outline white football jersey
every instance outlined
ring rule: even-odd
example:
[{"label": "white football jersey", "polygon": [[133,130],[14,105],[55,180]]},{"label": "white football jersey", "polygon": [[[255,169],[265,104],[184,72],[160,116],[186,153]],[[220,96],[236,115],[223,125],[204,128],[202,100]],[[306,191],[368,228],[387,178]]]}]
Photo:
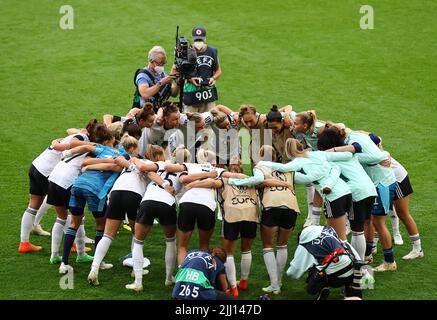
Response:
[{"label": "white football jersey", "polygon": [[[205,188],[192,188],[184,193],[179,202],[180,204],[185,202],[189,203],[193,203],[207,206],[213,211],[215,211],[217,205],[216,202],[216,193],[215,189]],[[205,172],[209,172],[213,170],[219,170],[214,167],[210,164],[184,163],[187,169],[187,174],[191,174]]]},{"label": "white football jersey", "polygon": [[[145,192],[147,185],[150,181],[147,177],[147,172],[142,172],[137,169],[132,170],[128,168],[124,168],[120,175],[115,182],[112,188],[111,192],[116,190],[125,191],[129,191],[137,193],[143,196]],[[153,164],[153,162],[149,160],[145,160],[141,159],[140,161],[146,164]]]},{"label": "white football jersey", "polygon": [[230,160],[231,158],[236,157],[240,155],[240,142],[238,130],[238,122],[237,124],[229,114],[228,116],[228,120],[230,124],[230,130],[220,129],[215,125],[212,125],[213,133],[215,139],[211,138],[210,140],[214,145],[212,148],[220,159],[226,160]]},{"label": "white football jersey", "polygon": [[[167,192],[164,188],[152,181],[148,185],[142,201],[150,200],[162,202],[172,206],[176,203],[175,196],[174,196]],[[158,169],[157,174],[161,176],[162,179],[169,182],[171,186],[175,189],[177,194],[182,188],[182,184],[179,182],[179,178],[182,172],[176,173],[170,173],[164,170],[165,161],[156,162]]]},{"label": "white football jersey", "polygon": [[[39,172],[47,178],[61,159],[62,152],[56,151],[50,146],[37,157],[32,163]],[[77,134],[70,135],[61,140],[61,144],[66,144],[70,142],[74,138],[80,135],[83,139],[83,141],[89,141],[88,136],[84,134],[79,133]]]},{"label": "white football jersey", "polygon": [[391,167],[393,170],[396,177],[397,182],[401,182],[405,179],[408,174],[407,170],[398,162],[393,158],[391,158]]},{"label": "white football jersey", "polygon": [[75,180],[79,176],[84,158],[89,154],[87,153],[83,153],[81,154],[77,154],[58,162],[58,163],[50,174],[48,180],[53,182],[62,188],[67,189],[73,185]]},{"label": "white football jersey", "polygon": [[[171,129],[167,130],[162,126],[157,124],[155,119],[155,122],[151,128],[142,128],[142,135],[139,141],[139,153],[144,154],[148,144],[153,144],[157,145],[162,146],[163,142],[168,140],[168,139],[178,128]],[[181,113],[180,115],[179,124],[181,125],[185,124],[187,120],[185,114]]]}]

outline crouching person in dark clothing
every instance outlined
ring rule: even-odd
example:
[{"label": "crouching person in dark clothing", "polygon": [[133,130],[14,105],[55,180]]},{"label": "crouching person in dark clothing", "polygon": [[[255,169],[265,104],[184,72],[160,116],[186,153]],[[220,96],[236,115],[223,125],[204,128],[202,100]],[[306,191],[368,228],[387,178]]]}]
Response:
[{"label": "crouching person in dark clothing", "polygon": [[365,263],[360,261],[358,253],[346,242],[341,241],[333,228],[329,226],[310,226],[303,229],[299,237],[298,244],[294,257],[287,271],[287,275],[296,279],[300,278],[304,273],[308,271],[307,285],[306,289],[309,294],[316,295],[318,300],[326,300],[329,295],[329,288],[345,287],[345,298],[355,297],[362,298],[360,282],[362,275],[361,268]]},{"label": "crouching person in dark clothing", "polygon": [[176,282],[172,294],[172,298],[176,300],[235,300],[236,298],[232,295],[224,292],[227,288],[227,282],[224,264],[226,260],[226,253],[223,248],[218,247],[214,247],[208,251],[200,250],[193,250],[188,253],[180,267],[176,275]]}]

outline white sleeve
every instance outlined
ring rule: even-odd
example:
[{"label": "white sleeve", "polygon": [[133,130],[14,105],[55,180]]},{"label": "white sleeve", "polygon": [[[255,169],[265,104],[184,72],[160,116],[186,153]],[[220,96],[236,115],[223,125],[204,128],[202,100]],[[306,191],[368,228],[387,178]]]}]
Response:
[{"label": "white sleeve", "polygon": [[229,114],[230,120],[230,124],[232,128],[236,128],[238,127],[238,123],[234,120],[234,115],[239,113],[237,112],[231,112],[230,116]]},{"label": "white sleeve", "polygon": [[287,275],[295,279],[298,279],[313,265],[318,263],[315,259],[303,246],[299,245],[296,250],[293,260],[290,263],[290,265],[286,272]]},{"label": "white sleeve", "polygon": [[257,168],[253,168],[253,176],[242,179],[230,178],[228,180],[228,185],[245,186],[254,186],[259,184],[263,182],[265,178],[263,172]]},{"label": "white sleeve", "polygon": [[213,121],[213,116],[211,112],[203,112],[202,115],[204,119],[205,123],[207,126],[211,124]]},{"label": "white sleeve", "polygon": [[183,163],[186,168],[188,169],[186,171],[188,175],[189,174],[193,171],[194,164],[192,163],[184,163],[186,162]]},{"label": "white sleeve", "polygon": [[159,162],[151,162],[154,163],[157,165],[158,170],[160,170],[165,171],[165,167],[163,166],[165,166],[165,162],[161,161],[157,161]]},{"label": "white sleeve", "polygon": [[168,145],[170,153],[171,155],[179,145],[184,144],[183,135],[181,131],[179,130],[170,135],[170,136],[168,139]]},{"label": "white sleeve", "polygon": [[215,168],[215,170],[217,173],[217,178],[220,178],[223,173],[224,171],[225,173],[225,169],[221,168]]},{"label": "white sleeve", "polygon": [[188,123],[188,119],[186,114],[184,113],[180,113],[179,124],[182,125],[186,125]]}]

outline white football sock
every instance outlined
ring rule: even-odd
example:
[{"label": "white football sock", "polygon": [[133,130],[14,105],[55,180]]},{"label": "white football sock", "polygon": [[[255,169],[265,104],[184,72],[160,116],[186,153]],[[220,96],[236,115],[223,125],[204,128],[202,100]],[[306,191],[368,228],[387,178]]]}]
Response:
[{"label": "white football sock", "polygon": [[165,262],[166,268],[166,279],[171,281],[175,267],[176,259],[177,253],[176,255],[177,250],[176,245],[176,237],[171,237],[173,238],[166,238]]},{"label": "white football sock", "polygon": [[315,191],[314,186],[311,184],[306,186],[307,196],[307,206],[308,208],[307,219],[311,219],[312,212],[313,206],[314,193]]},{"label": "white football sock", "polygon": [[412,242],[413,246],[413,250],[418,252],[422,250],[421,245],[421,241],[419,233],[414,235],[410,235],[410,239]]},{"label": "white football sock", "polygon": [[278,278],[277,268],[277,264],[273,248],[264,248],[263,251],[263,257],[267,270],[269,275],[271,288],[275,290],[279,289]]},{"label": "white football sock", "polygon": [[227,278],[231,288],[237,287],[236,286],[236,268],[235,266],[234,257],[229,255],[228,254],[225,265],[226,273]]},{"label": "white football sock", "polygon": [[106,255],[113,240],[113,238],[105,234],[104,234],[102,238],[99,242],[95,250],[95,252],[92,264],[91,271],[98,273],[100,265]]},{"label": "white football sock", "polygon": [[66,222],[66,220],[58,218],[57,218],[54,224],[52,229],[51,240],[51,258],[55,258],[59,256],[59,250],[61,241],[63,237],[63,232]]},{"label": "white football sock", "polygon": [[393,233],[393,235],[396,235],[400,233],[399,226],[399,219],[395,211],[396,210],[390,210],[390,219],[392,227]]},{"label": "white football sock", "polygon": [[366,247],[366,242],[364,234],[364,232],[358,232],[352,231],[352,235],[351,244],[353,248],[357,251],[362,261],[363,260],[364,262]]},{"label": "white football sock", "polygon": [[77,231],[75,240],[77,253],[80,258],[84,257],[85,255],[85,233],[84,224],[84,220],[83,218],[81,224],[79,227]]},{"label": "white football sock", "polygon": [[276,249],[277,249],[276,256],[277,267],[278,281],[279,286],[283,285],[282,284],[282,279],[283,271],[287,262],[288,256],[287,244],[282,246],[277,246]]},{"label": "white football sock", "polygon": [[374,248],[375,246],[376,248],[379,240],[379,235],[375,230],[374,235],[373,244]]},{"label": "white football sock", "polygon": [[21,242],[29,242],[30,234],[37,212],[37,210],[32,208],[28,207],[23,214],[21,224],[21,232],[20,234]]},{"label": "white football sock", "polygon": [[252,259],[252,255],[251,251],[247,251],[245,252],[241,252],[241,279],[247,280],[250,273]]},{"label": "white football sock", "polygon": [[38,210],[34,221],[34,226],[39,225],[42,219],[49,209],[49,208],[53,207],[51,205],[47,204],[47,196],[46,196],[41,206]]},{"label": "white football sock", "polygon": [[311,221],[312,225],[320,225],[320,217],[322,208],[317,207],[313,207],[312,210],[311,217]]},{"label": "white football sock", "polygon": [[71,226],[72,216],[71,214],[68,214],[66,221],[66,222],[63,232],[64,230],[64,234],[65,234],[68,228],[69,227]]},{"label": "white football sock", "polygon": [[141,240],[134,239],[134,246],[132,251],[133,259],[133,268],[135,276],[135,283],[137,286],[141,286],[142,284],[143,270],[144,260],[144,256],[143,251],[144,241],[139,241]]}]

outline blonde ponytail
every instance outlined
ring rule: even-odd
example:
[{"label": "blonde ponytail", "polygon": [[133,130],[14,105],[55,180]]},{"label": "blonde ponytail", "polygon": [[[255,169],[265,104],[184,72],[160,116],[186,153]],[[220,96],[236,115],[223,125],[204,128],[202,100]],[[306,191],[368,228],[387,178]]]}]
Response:
[{"label": "blonde ponytail", "polygon": [[186,147],[182,144],[181,144],[173,151],[172,156],[173,159],[175,163],[177,163],[181,164],[185,162],[189,163],[190,161],[191,163],[191,154],[189,150],[185,148]]},{"label": "blonde ponytail", "polygon": [[302,144],[297,140],[293,138],[290,138],[286,140],[285,145],[285,153],[287,157],[288,158],[292,160],[296,158],[297,157],[303,157],[306,155],[306,151],[303,148]]},{"label": "blonde ponytail", "polygon": [[164,150],[161,146],[150,144],[148,144],[145,151],[145,154],[144,154],[146,158],[147,159],[154,162],[158,161],[158,158],[163,157],[164,157]]},{"label": "blonde ponytail", "polygon": [[308,110],[310,111],[301,112],[296,115],[296,117],[298,117],[301,119],[302,123],[307,125],[308,127],[307,133],[308,131],[310,134],[314,132],[314,129],[316,125],[317,119],[316,113],[315,110]]},{"label": "blonde ponytail", "polygon": [[107,128],[111,135],[115,138],[115,142],[114,145],[118,145],[120,143],[122,136],[123,128],[123,124],[121,121],[117,121],[108,125]]},{"label": "blonde ponytail", "polygon": [[120,145],[127,151],[132,151],[138,148],[139,144],[138,140],[127,133],[125,133],[122,137],[120,141]]},{"label": "blonde ponytail", "polygon": [[212,114],[213,118],[213,122],[218,126],[222,123],[227,120],[227,115],[223,112],[216,110],[211,110],[210,113]]},{"label": "blonde ponytail", "polygon": [[276,162],[277,158],[277,153],[273,146],[269,145],[264,145],[260,148],[259,152],[259,156],[260,154],[261,161],[267,161]]},{"label": "blonde ponytail", "polygon": [[200,148],[197,153],[197,160],[199,164],[205,164],[209,163],[214,164],[216,163],[216,155],[213,151]]}]

